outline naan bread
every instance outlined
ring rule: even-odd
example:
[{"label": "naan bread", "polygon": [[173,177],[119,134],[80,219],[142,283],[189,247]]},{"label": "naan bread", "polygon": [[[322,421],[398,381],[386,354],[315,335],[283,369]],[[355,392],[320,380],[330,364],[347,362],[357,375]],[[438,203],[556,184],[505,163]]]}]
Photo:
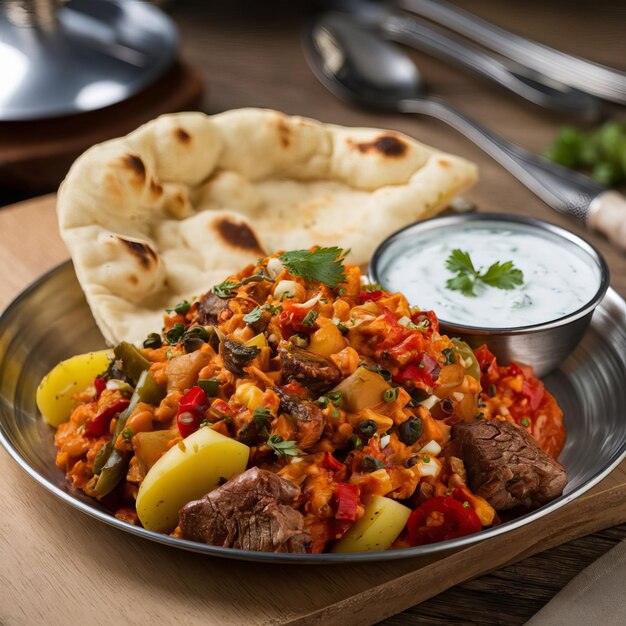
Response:
[{"label": "naan bread", "polygon": [[92,147],[74,163],[58,194],[59,227],[73,259],[75,270],[97,323],[108,343],[143,340],[148,333],[161,330],[163,309],[199,295],[265,253],[323,245],[352,249],[349,261],[365,265],[380,240],[404,225],[434,215],[476,179],[476,167],[466,160],[437,151],[397,132],[341,127],[261,109],[239,109],[212,116],[196,112],[167,115],[150,122],[129,135]]}]

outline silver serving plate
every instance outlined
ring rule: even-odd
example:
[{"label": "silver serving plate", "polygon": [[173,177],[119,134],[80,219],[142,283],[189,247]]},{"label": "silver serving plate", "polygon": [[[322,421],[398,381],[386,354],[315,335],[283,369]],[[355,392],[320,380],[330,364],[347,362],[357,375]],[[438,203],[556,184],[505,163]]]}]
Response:
[{"label": "silver serving plate", "polygon": [[103,340],[95,325],[71,265],[68,261],[46,274],[21,294],[8,308],[0,319],[0,441],[12,457],[29,475],[59,498],[83,512],[127,532],[174,547],[215,556],[262,562],[305,563],[337,563],[390,560],[444,552],[490,538],[530,523],[565,505],[597,484],[626,456],[626,304],[611,288],[595,313],[590,327],[578,348],[558,369],[545,378],[546,385],[564,409],[568,438],[560,459],[566,468],[569,479],[564,495],[547,505],[514,520],[463,538],[420,547],[359,554],[270,554],[222,548],[174,538],[131,525],[117,519],[95,500],[74,489],[54,463],[53,429],[44,423],[36,408],[35,391],[43,375],[61,360],[75,354],[103,347]]}]

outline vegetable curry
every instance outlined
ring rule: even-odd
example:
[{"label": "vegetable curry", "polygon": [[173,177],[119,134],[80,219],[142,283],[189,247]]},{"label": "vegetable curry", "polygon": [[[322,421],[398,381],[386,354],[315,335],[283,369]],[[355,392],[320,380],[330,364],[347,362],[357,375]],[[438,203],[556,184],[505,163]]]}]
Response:
[{"label": "vegetable curry", "polygon": [[[77,406],[56,431],[57,464],[77,488],[102,501],[121,520],[178,536],[190,536],[177,512],[197,498],[216,495],[248,468],[260,468],[299,488],[288,506],[298,513],[294,522],[308,552],[377,550],[430,543],[474,533],[501,521],[497,511],[472,483],[470,470],[454,443],[455,425],[485,420],[508,422],[527,432],[550,457],[557,458],[565,439],[562,414],[555,400],[528,368],[513,364],[502,368],[485,346],[474,352],[463,342],[440,334],[436,313],[410,306],[404,296],[367,283],[358,267],[346,264],[339,248],[314,248],[262,258],[193,302],[183,301],[166,313],[163,334],[151,333],[141,348],[125,343],[116,346],[107,368],[75,398]],[[44,380],[39,392],[53,395]],[[81,357],[75,357],[74,368],[81,369]]]}]

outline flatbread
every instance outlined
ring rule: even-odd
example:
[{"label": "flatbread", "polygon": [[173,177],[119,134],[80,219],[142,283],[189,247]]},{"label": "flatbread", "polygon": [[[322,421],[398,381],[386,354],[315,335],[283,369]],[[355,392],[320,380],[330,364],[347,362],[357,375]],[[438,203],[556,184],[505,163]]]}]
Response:
[{"label": "flatbread", "polygon": [[476,167],[467,160],[438,151],[399,133],[374,129],[346,128],[264,109],[239,109],[211,116],[196,112],[162,116],[124,137],[92,147],[74,163],[59,192],[57,209],[61,234],[69,249],[77,275],[97,323],[108,343],[143,340],[148,333],[161,330],[163,309],[203,293],[260,256],[280,250],[336,245],[352,251],[348,261],[364,265],[382,239],[403,226],[438,213],[450,200],[476,180]]}]

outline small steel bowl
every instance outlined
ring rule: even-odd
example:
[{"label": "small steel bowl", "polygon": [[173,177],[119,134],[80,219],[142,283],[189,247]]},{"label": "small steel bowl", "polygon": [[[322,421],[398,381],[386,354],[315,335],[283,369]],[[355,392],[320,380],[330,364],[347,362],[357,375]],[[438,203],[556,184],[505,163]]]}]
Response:
[{"label": "small steel bowl", "polygon": [[523,226],[526,231],[536,230],[550,233],[553,241],[561,241],[564,247],[575,248],[599,268],[600,284],[595,294],[584,306],[562,317],[535,324],[514,327],[498,328],[464,325],[439,319],[442,332],[462,339],[475,349],[484,343],[503,363],[514,362],[531,365],[538,376],[542,376],[559,366],[576,347],[590,324],[593,313],[604,297],[609,286],[610,276],[607,264],[600,252],[585,240],[558,226],[532,218],[503,214],[480,214],[476,213],[438,217],[413,224],[393,234],[383,241],[376,250],[370,262],[369,273],[372,279],[386,289],[384,270],[389,261],[395,258],[410,246],[410,240],[428,233],[437,233],[471,222],[480,222],[482,226],[500,228]]}]

